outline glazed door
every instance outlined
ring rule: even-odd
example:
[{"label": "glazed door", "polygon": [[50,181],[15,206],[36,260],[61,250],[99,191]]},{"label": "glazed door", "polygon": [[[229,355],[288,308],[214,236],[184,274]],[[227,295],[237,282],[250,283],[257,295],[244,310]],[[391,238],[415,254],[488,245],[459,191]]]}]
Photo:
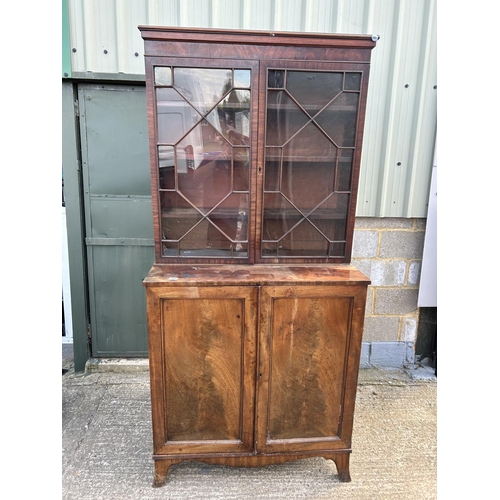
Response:
[{"label": "glazed door", "polygon": [[349,447],[359,359],[364,301],[366,294],[361,288],[349,286],[301,286],[291,287],[269,286],[261,289],[259,382],[258,395],[257,449],[262,452],[281,452],[331,450]]},{"label": "glazed door", "polygon": [[256,160],[257,110],[256,105],[258,74],[256,61],[230,61],[226,60],[167,58],[160,57],[147,59],[146,71],[154,86],[148,98],[155,117],[155,137],[151,139],[150,149],[153,166],[152,176],[153,186],[152,195],[155,226],[159,231],[156,235],[156,262],[177,262],[187,259],[200,262],[250,262],[254,248],[250,244],[252,220],[250,199],[253,193],[254,174],[251,169]]},{"label": "glazed door", "polygon": [[177,454],[227,452],[250,452],[253,447],[256,341],[256,319],[258,287],[227,286],[219,288],[211,287],[170,287],[148,288],[148,312],[152,385],[154,439],[155,453],[164,454]]},{"label": "glazed door", "polygon": [[362,64],[338,64],[314,62],[278,61],[266,61],[262,66],[260,83],[265,101],[260,104],[265,112],[265,121],[260,130],[260,149],[263,153],[263,169],[259,170],[259,196],[258,210],[261,222],[257,224],[256,261],[264,263],[303,262],[327,262],[336,263],[349,262],[352,243],[352,231],[356,201],[356,189],[358,176],[367,85],[367,67]]}]

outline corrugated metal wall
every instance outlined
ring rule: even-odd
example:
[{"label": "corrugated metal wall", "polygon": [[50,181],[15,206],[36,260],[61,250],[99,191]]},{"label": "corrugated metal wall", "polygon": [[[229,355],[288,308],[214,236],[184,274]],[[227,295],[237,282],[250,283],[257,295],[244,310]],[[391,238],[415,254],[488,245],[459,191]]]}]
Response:
[{"label": "corrugated metal wall", "polygon": [[426,217],[436,126],[436,0],[127,0],[68,0],[72,77],[111,77],[121,79],[144,78],[143,41],[136,26],[143,25],[214,27],[243,29],[376,34],[381,36],[373,53],[357,211],[357,216],[398,217]]}]

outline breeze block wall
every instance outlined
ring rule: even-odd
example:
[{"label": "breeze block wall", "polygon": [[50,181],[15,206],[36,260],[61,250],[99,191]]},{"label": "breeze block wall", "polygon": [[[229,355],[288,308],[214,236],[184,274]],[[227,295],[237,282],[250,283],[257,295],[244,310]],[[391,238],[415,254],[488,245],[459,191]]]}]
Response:
[{"label": "breeze block wall", "polygon": [[361,362],[361,367],[399,368],[411,365],[415,360],[414,347],[417,333],[419,312],[417,304],[418,300],[419,284],[424,242],[426,219],[356,217],[352,256],[352,264],[372,280],[368,290]]}]

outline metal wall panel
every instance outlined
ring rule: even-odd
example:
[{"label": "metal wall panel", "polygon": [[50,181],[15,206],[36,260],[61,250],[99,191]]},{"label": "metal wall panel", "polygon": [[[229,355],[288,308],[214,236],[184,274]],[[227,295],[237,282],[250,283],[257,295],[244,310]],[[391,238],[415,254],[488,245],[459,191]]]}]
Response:
[{"label": "metal wall panel", "polygon": [[381,37],[372,55],[372,69],[368,101],[357,210],[357,216],[400,217],[426,217],[436,126],[436,0],[138,0],[69,0],[72,76],[127,78],[144,79],[143,44],[137,26],[142,24],[246,29],[377,34]]},{"label": "metal wall panel", "polygon": [[81,84],[79,90],[85,217],[85,241],[87,249],[89,299],[92,334],[92,356],[145,356],[147,352],[147,333],[145,311],[145,294],[142,283],[154,260],[154,245],[153,236],[145,88],[140,86]]},{"label": "metal wall panel", "polygon": [[91,286],[92,302],[91,306],[92,318],[92,357],[144,357],[148,354],[146,308],[142,281],[150,270],[154,256],[153,246],[142,246],[120,245],[112,245],[93,245],[90,254],[92,261],[92,275]]}]

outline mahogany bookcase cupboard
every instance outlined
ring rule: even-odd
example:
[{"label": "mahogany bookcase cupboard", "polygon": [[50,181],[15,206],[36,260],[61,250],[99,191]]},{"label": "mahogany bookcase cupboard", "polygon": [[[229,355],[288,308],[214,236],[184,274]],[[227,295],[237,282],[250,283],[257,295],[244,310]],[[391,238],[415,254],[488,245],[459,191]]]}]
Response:
[{"label": "mahogany bookcase cupboard", "polygon": [[147,303],[155,474],[154,485],[165,484],[169,467],[186,459],[235,466],[259,466],[316,456],[334,460],[341,481],[350,481],[349,459],[368,278],[350,264],[370,57],[378,37],[138,26],[144,40],[155,247],[155,263],[144,281]]}]

